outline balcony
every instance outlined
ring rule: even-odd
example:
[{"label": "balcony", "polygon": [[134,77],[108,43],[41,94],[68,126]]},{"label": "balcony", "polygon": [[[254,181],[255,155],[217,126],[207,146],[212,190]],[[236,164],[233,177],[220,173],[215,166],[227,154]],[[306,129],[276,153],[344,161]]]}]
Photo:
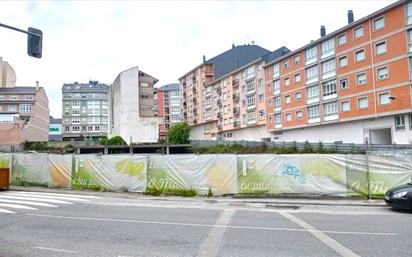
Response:
[{"label": "balcony", "polygon": [[234,89],[239,87],[239,80],[237,79],[232,81],[232,85]]},{"label": "balcony", "polygon": [[252,126],[256,124],[256,120],[254,119],[249,120],[247,122],[247,126]]},{"label": "balcony", "polygon": [[251,110],[256,109],[256,105],[254,103],[253,105],[249,105],[247,106],[247,110]]},{"label": "balcony", "polygon": [[199,123],[198,122],[197,119],[194,119],[193,122],[195,124]]},{"label": "balcony", "polygon": [[256,91],[256,90],[254,86],[252,87],[248,87],[246,92],[246,96],[253,95]]},{"label": "balcony", "polygon": [[216,86],[215,89],[218,94],[222,93],[221,92],[221,86]]},{"label": "balcony", "polygon": [[233,100],[234,102],[238,102],[240,99],[240,93],[233,93],[232,97],[233,95]]},{"label": "balcony", "polygon": [[233,113],[236,114],[240,114],[240,107],[234,107],[233,109]]},{"label": "balcony", "polygon": [[197,92],[197,90],[195,86],[193,86],[192,90],[193,94],[196,94]]},{"label": "balcony", "polygon": [[222,125],[218,125],[217,128],[219,132],[223,131],[223,126]]},{"label": "balcony", "polygon": [[197,104],[197,97],[193,97],[192,100],[194,104]]},{"label": "balcony", "polygon": [[224,118],[222,117],[222,113],[219,111],[217,114],[217,118],[220,119]]},{"label": "balcony", "polygon": [[241,125],[240,121],[235,121],[233,124],[234,128],[239,128]]},{"label": "balcony", "polygon": [[218,106],[222,106],[222,100],[220,98],[216,100],[218,101],[216,102]]}]

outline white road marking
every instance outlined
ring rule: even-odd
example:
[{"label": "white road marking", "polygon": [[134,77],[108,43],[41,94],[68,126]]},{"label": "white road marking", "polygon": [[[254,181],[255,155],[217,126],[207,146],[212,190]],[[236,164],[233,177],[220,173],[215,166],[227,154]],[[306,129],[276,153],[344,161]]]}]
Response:
[{"label": "white road marking", "polygon": [[30,197],[38,199],[52,199],[61,200],[76,201],[83,202],[87,202],[90,200],[78,198],[73,197],[59,196],[52,196],[40,195],[36,195],[29,193],[19,193],[15,194],[11,193],[8,193],[4,195],[20,196],[29,197]]},{"label": "white road marking", "polygon": [[356,254],[349,249],[347,248],[337,241],[333,239],[327,235],[323,232],[316,229],[316,228],[291,214],[286,212],[280,212],[281,215],[291,221],[297,224],[302,227],[308,232],[325,244],[340,255],[344,257],[360,257],[360,256]]},{"label": "white road marking", "polygon": [[22,191],[12,191],[10,192],[21,194],[25,194],[29,193],[35,195],[39,195],[56,196],[66,196],[79,198],[83,198],[98,199],[102,197],[94,196],[84,195],[72,194],[54,193],[46,193],[40,192]]},{"label": "white road marking", "polygon": [[233,209],[225,209],[217,220],[216,225],[220,225],[217,228],[217,226],[212,228],[208,235],[208,236],[204,242],[203,242],[197,255],[199,257],[213,257],[218,256],[220,245],[222,241],[224,234],[232,216],[235,212],[235,210]]},{"label": "white road marking", "polygon": [[0,209],[0,213],[14,214],[15,214],[15,212],[3,209]]},{"label": "white road marking", "polygon": [[396,236],[397,233],[384,233],[376,232],[378,233],[370,232],[361,232],[339,231],[326,231],[312,230],[289,228],[263,227],[245,226],[235,226],[227,225],[227,226],[215,224],[202,224],[190,223],[168,222],[147,221],[139,220],[134,220],[112,219],[104,218],[84,217],[64,216],[54,215],[32,214],[27,214],[25,215],[40,217],[61,219],[80,220],[94,221],[113,222],[132,223],[147,224],[166,225],[183,226],[206,227],[215,227],[239,229],[265,230],[282,231],[310,232],[318,231],[323,233],[334,234],[343,234],[362,235],[385,236]]},{"label": "white road marking", "polygon": [[1,194],[0,197],[2,199],[9,199],[26,200],[32,201],[45,202],[53,203],[66,204],[74,204],[74,203],[66,201],[53,199],[41,199],[33,197],[16,196],[6,195]]},{"label": "white road marking", "polygon": [[0,203],[0,207],[6,207],[16,209],[20,209],[35,210],[39,210],[35,208],[22,205],[16,204]]},{"label": "white road marking", "polygon": [[42,203],[30,201],[14,200],[0,199],[0,204],[1,202],[10,203],[23,204],[37,206],[50,207],[57,208],[58,206],[45,203]]},{"label": "white road marking", "polygon": [[74,254],[78,252],[77,251],[71,250],[67,250],[54,248],[42,247],[33,247],[33,249],[43,250],[57,252],[66,253],[70,253]]}]

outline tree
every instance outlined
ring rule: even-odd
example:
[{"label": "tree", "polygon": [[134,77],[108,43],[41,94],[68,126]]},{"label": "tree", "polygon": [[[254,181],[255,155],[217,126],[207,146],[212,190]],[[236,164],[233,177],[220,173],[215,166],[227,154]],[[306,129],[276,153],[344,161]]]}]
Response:
[{"label": "tree", "polygon": [[168,139],[170,144],[185,144],[189,143],[190,131],[190,126],[185,122],[180,122],[182,123],[177,123],[173,125],[172,126],[169,130],[168,135]]},{"label": "tree", "polygon": [[100,142],[101,144],[106,145],[127,145],[127,144],[123,139],[123,138],[119,136],[115,136],[109,139],[106,137],[101,139]]}]

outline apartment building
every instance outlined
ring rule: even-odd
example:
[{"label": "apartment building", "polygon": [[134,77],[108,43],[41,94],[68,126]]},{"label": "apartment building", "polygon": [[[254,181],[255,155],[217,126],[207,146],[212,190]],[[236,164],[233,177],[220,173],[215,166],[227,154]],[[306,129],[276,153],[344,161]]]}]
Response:
[{"label": "apartment building", "polygon": [[121,136],[128,144],[135,143],[154,143],[158,141],[159,135],[159,126],[162,122],[162,118],[157,116],[154,106],[154,86],[159,80],[143,72],[138,67],[134,67],[127,70],[120,72],[113,84],[111,89],[110,106],[110,115],[111,119],[110,130],[110,136]]},{"label": "apartment building", "polygon": [[[173,124],[181,121],[180,108],[179,83],[174,83],[172,84],[168,84],[161,87],[155,89],[154,99],[155,103],[155,109],[157,112],[158,117],[162,117],[162,122],[159,127],[160,131],[168,130]],[[161,132],[160,136],[165,136]]]},{"label": "apartment building", "polygon": [[49,136],[48,140],[51,141],[62,141],[62,119],[52,118],[54,117],[50,116],[49,132]]},{"label": "apartment building", "polygon": [[353,12],[348,11],[348,25],[330,34],[326,34],[325,27],[321,27],[321,38],[265,65],[266,127],[272,134],[272,140],[289,141],[305,141],[316,142],[320,140],[326,142],[371,143],[375,144],[412,143],[411,74],[412,52],[412,3],[405,1],[399,1],[355,22]]},{"label": "apartment building", "polygon": [[89,83],[65,83],[62,87],[62,125],[63,129],[62,134],[63,141],[75,141],[98,140],[107,136],[109,121],[108,103],[109,99],[110,86],[106,84],[98,83],[98,81],[89,81]]},{"label": "apartment building", "polygon": [[216,140],[257,140],[268,139],[272,136],[265,126],[265,115],[264,74],[263,67],[265,62],[273,60],[291,51],[285,47],[280,48],[273,52],[256,45],[247,45],[237,46],[233,45],[231,49],[209,60],[204,57],[201,64],[180,78],[181,102],[181,111],[183,115],[183,120],[187,121],[191,127],[191,139]]},{"label": "apartment building", "polygon": [[38,82],[36,87],[18,87],[12,86],[4,87],[0,87],[0,145],[18,145],[26,141],[48,141],[49,125],[49,102],[45,91],[43,87],[39,87]]}]

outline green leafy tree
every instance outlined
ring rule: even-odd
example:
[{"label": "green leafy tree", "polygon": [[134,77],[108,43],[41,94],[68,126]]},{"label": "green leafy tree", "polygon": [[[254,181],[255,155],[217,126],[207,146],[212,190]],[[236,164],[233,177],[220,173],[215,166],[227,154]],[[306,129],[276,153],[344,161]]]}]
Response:
[{"label": "green leafy tree", "polygon": [[190,131],[190,126],[185,122],[180,122],[182,123],[177,123],[172,126],[169,130],[168,135],[168,139],[170,144],[185,144],[189,143]]},{"label": "green leafy tree", "polygon": [[123,139],[123,138],[119,136],[115,136],[109,139],[106,137],[107,138],[102,138],[100,141],[101,144],[106,145],[127,145],[127,144]]}]

